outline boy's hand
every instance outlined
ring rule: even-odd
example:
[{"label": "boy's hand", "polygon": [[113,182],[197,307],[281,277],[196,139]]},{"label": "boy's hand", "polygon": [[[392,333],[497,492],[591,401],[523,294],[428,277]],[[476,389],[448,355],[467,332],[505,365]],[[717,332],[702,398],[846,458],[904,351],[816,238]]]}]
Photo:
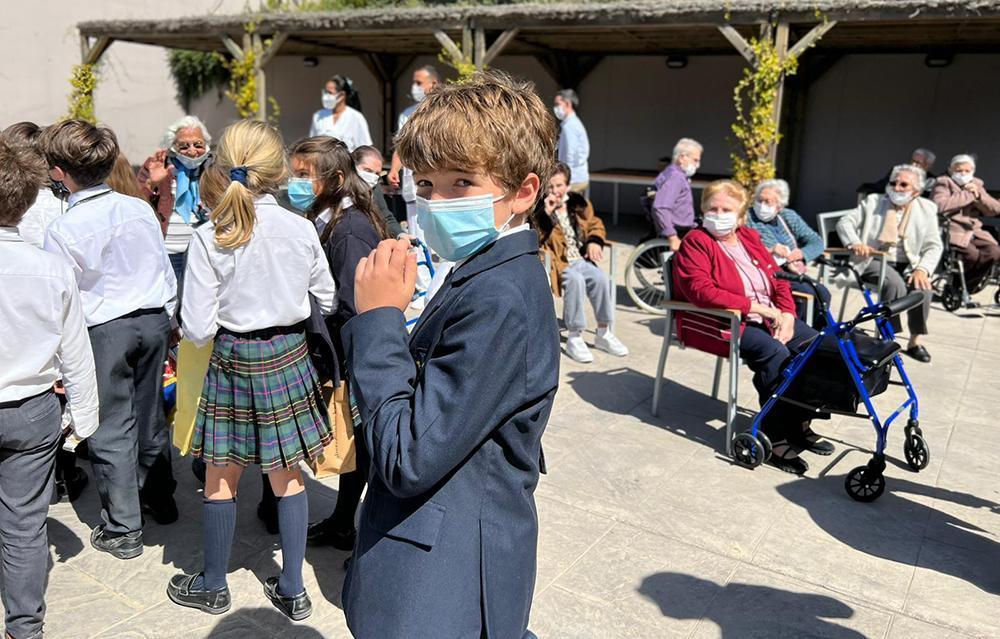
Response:
[{"label": "boy's hand", "polygon": [[360,260],[355,273],[355,306],[358,313],[363,313],[376,308],[391,307],[404,311],[410,302],[414,293],[417,273],[417,255],[410,252],[410,244],[408,240],[383,240],[369,256]]}]

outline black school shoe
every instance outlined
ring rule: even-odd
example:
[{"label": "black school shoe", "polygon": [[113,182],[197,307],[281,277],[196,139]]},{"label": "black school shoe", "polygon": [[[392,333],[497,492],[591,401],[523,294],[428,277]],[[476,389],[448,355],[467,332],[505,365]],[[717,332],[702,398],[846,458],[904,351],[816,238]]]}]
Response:
[{"label": "black school shoe", "polygon": [[264,584],[264,593],[273,604],[287,616],[295,621],[300,621],[308,617],[312,614],[312,604],[305,590],[301,593],[293,597],[288,597],[281,595],[278,591],[279,577],[269,577]]},{"label": "black school shoe", "polygon": [[228,587],[216,590],[195,589],[193,586],[198,577],[202,577],[202,573],[192,575],[181,574],[172,577],[167,587],[167,594],[170,600],[179,605],[198,609],[209,614],[217,615],[227,612],[231,606],[231,597]]},{"label": "black school shoe", "polygon": [[119,559],[125,560],[140,556],[143,552],[142,535],[141,531],[132,532],[117,536],[113,536],[106,532],[104,525],[99,525],[93,529],[90,539],[92,547],[100,551],[105,552]]},{"label": "black school shoe", "polygon": [[155,499],[145,499],[140,496],[141,508],[141,512],[145,515],[150,515],[155,522],[161,525],[168,525],[177,521],[179,517],[178,509],[175,501],[172,496],[160,497]]},{"label": "black school shoe", "polygon": [[309,524],[307,535],[307,542],[312,545],[321,546],[331,546],[338,550],[345,551],[349,551],[353,550],[357,534],[355,529],[352,527],[346,530],[339,529],[333,524],[332,517],[314,524]]},{"label": "black school shoe", "polygon": [[931,361],[931,357],[926,348],[922,345],[915,345],[907,348],[904,352],[915,360],[925,363],[929,363]]},{"label": "black school shoe", "polygon": [[82,493],[89,481],[88,476],[82,468],[74,468],[71,477],[64,479],[60,479],[55,482],[55,489],[51,501],[52,506],[66,499],[70,502],[75,501]]}]

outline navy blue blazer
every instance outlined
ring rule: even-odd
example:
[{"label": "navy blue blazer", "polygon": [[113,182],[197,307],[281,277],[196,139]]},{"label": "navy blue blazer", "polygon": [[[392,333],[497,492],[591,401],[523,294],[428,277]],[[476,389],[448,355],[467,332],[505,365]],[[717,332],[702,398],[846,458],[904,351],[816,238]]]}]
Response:
[{"label": "navy blue blazer", "polygon": [[537,519],[533,493],[538,481],[542,437],[558,384],[559,336],[549,283],[538,256],[537,235],[532,232],[520,232],[501,238],[457,267],[428,305],[408,339],[403,314],[395,308],[379,308],[354,317],[341,331],[363,421],[362,434],[370,457],[369,490],[363,506],[354,557],[342,592],[349,629],[360,639],[475,638],[521,639],[527,627],[536,571]]}]

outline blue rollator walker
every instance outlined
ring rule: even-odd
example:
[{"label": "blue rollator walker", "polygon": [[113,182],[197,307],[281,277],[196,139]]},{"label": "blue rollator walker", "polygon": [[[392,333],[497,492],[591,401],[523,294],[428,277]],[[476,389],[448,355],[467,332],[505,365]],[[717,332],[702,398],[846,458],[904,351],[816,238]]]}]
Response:
[{"label": "blue rollator walker", "polygon": [[[875,302],[855,270],[848,268],[857,279],[867,304],[851,321],[837,322],[826,305],[821,306],[826,318],[826,327],[786,366],[780,383],[754,419],[751,430],[735,435],[732,444],[732,455],[737,464],[753,469],[765,462],[771,453],[771,443],[759,425],[779,400],[819,415],[836,414],[870,419],[876,431],[876,450],[869,462],[850,471],[845,480],[845,490],[854,500],[865,502],[875,501],[884,491],[885,450],[888,427],[908,408],[909,416],[905,430],[904,453],[908,466],[916,472],[928,466],[930,452],[919,425],[919,407],[917,397],[903,365],[889,319],[923,303],[923,294],[916,292],[889,302]],[[881,421],[872,403],[872,397],[884,392],[889,384],[905,386],[908,397],[885,421]],[[822,304],[815,281],[808,276],[781,272],[779,278],[806,284],[813,288],[818,302]],[[873,320],[878,332],[874,337],[856,329],[859,325]],[[897,370],[901,381],[889,381],[893,366]],[[857,412],[858,404],[863,404],[868,415]]]},{"label": "blue rollator walker", "polygon": [[[418,270],[422,265],[428,269],[431,279],[435,276],[435,271],[428,246],[423,242],[416,238],[411,238],[410,242],[413,247],[422,250],[423,259],[418,259],[417,266]],[[408,327],[414,325],[420,317],[418,316],[406,321],[405,325]],[[428,295],[426,291],[417,291],[414,295],[414,299]]]}]

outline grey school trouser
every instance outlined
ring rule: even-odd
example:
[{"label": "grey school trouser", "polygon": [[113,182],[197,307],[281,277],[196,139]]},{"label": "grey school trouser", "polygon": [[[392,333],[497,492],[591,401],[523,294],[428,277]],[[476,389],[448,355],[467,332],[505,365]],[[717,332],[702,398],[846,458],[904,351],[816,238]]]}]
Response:
[{"label": "grey school trouser", "polygon": [[[880,301],[888,302],[906,296],[909,292],[917,291],[907,284],[903,274],[908,264],[889,263],[886,269],[883,289],[880,293]],[[927,322],[930,312],[933,291],[919,291],[925,296],[922,304],[915,307],[907,313],[907,322],[910,335],[924,335],[928,333]],[[876,260],[872,260],[860,278],[865,282],[872,284],[877,283],[880,266]],[[894,316],[891,321],[893,329],[897,333],[901,331],[902,327],[899,316]]]},{"label": "grey school trouser", "polygon": [[165,311],[157,310],[117,319],[89,328],[98,385],[100,426],[88,440],[91,463],[106,522],[105,530],[113,535],[141,531],[140,492],[154,466],[158,473],[172,475],[166,462],[169,444],[163,405],[162,377],[171,327]]},{"label": "grey school trouser", "polygon": [[568,331],[581,331],[587,326],[584,305],[585,299],[589,298],[598,323],[611,324],[613,311],[611,301],[610,281],[606,273],[589,261],[581,259],[571,263],[563,272],[562,279],[564,304],[563,309],[564,323]]},{"label": "grey school trouser", "polygon": [[17,639],[41,637],[45,608],[44,597],[49,555],[46,521],[54,485],[54,467],[61,429],[60,403],[52,391],[22,401],[0,404],[0,543],[2,547],[2,599],[5,611],[6,632]]}]

